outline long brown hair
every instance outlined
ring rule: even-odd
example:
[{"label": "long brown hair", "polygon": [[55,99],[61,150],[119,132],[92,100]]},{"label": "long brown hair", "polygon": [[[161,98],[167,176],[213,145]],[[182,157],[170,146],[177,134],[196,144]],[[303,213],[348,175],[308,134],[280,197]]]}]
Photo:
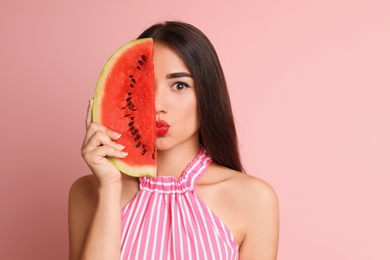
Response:
[{"label": "long brown hair", "polygon": [[204,146],[208,153],[215,163],[239,171],[244,171],[240,158],[237,142],[237,137],[235,125],[225,78],[218,56],[212,44],[206,36],[197,28],[187,23],[175,21],[169,21],[161,23],[154,24],[142,33],[138,38],[146,38],[151,37],[156,42],[162,43],[169,47],[179,55],[187,66],[193,77],[196,87],[197,102],[200,121],[200,143]]}]

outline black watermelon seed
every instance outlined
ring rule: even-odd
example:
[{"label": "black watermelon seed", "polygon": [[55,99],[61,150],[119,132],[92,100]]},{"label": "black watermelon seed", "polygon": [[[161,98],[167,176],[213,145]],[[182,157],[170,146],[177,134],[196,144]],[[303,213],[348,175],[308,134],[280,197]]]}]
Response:
[{"label": "black watermelon seed", "polygon": [[136,148],[138,148],[140,146],[140,142],[139,142],[136,144]]},{"label": "black watermelon seed", "polygon": [[133,78],[133,76],[131,75],[128,77]]},{"label": "black watermelon seed", "polygon": [[144,55],[141,56],[144,61],[146,61],[147,57]]},{"label": "black watermelon seed", "polygon": [[140,64],[142,67],[143,64],[144,63],[140,60],[139,59],[138,64]]},{"label": "black watermelon seed", "polygon": [[132,84],[129,85],[131,86],[129,87],[134,88],[134,85]]},{"label": "black watermelon seed", "polygon": [[135,117],[130,117],[130,120],[134,120]]},{"label": "black watermelon seed", "polygon": [[136,135],[136,138],[135,136],[134,140],[138,140],[140,137],[140,135]]},{"label": "black watermelon seed", "polygon": [[131,116],[130,115],[130,114],[126,114],[125,117]]},{"label": "black watermelon seed", "polygon": [[132,135],[136,134],[138,131],[137,130],[133,130],[132,133]]},{"label": "black watermelon seed", "polygon": [[135,123],[133,121],[129,123],[128,126],[131,126]]},{"label": "black watermelon seed", "polygon": [[128,95],[132,95],[132,92],[128,92]]},{"label": "black watermelon seed", "polygon": [[140,66],[135,67],[139,70],[141,70]]},{"label": "black watermelon seed", "polygon": [[152,157],[153,161],[155,158],[154,152],[151,157]]},{"label": "black watermelon seed", "polygon": [[134,84],[136,81],[133,77],[131,80]]},{"label": "black watermelon seed", "polygon": [[145,148],[142,152],[142,154],[143,156],[146,152]]},{"label": "black watermelon seed", "polygon": [[127,99],[126,97],[126,102],[129,102],[131,98],[129,96]]}]

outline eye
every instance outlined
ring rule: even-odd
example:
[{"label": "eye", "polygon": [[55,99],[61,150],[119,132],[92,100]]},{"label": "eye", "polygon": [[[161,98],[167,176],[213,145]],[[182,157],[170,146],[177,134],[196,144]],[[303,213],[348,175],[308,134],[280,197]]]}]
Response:
[{"label": "eye", "polygon": [[185,89],[185,88],[189,88],[189,85],[187,83],[181,82],[177,82],[173,84],[172,87],[173,89],[177,91],[181,91]]}]

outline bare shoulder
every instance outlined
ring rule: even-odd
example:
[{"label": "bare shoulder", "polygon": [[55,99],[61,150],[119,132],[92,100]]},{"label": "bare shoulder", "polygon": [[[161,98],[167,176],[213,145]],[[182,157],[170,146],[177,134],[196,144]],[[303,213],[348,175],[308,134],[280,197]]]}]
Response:
[{"label": "bare shoulder", "polygon": [[276,259],[279,235],[279,207],[278,198],[276,193],[272,186],[265,181],[250,175],[232,171],[229,185],[231,189],[235,191],[236,202],[234,206],[241,212],[240,216],[244,221],[245,225],[244,229],[245,235],[240,247],[240,259],[253,259],[254,255],[258,259]]},{"label": "bare shoulder", "polygon": [[71,191],[75,190],[88,188],[91,189],[96,189],[98,186],[98,184],[95,177],[91,174],[87,175],[86,175],[79,178],[75,181],[73,183],[71,187]]},{"label": "bare shoulder", "polygon": [[259,206],[266,204],[272,204],[277,203],[277,195],[275,191],[271,185],[265,181],[259,178],[243,173],[231,170],[230,176],[228,183],[231,189],[234,189],[236,196],[241,197],[246,201],[250,203],[256,204]]},{"label": "bare shoulder", "polygon": [[77,179],[72,185],[69,192],[69,197],[70,203],[73,199],[77,201],[82,200],[96,201],[97,199],[98,184],[96,178],[92,175],[87,175]]},{"label": "bare shoulder", "polygon": [[208,173],[207,177],[202,180],[201,184],[214,184],[213,186],[224,196],[232,197],[236,201],[245,201],[242,206],[253,204],[257,204],[258,206],[266,204],[277,204],[277,194],[271,185],[265,181],[261,179],[248,174],[237,171],[216,165],[212,165]]},{"label": "bare shoulder", "polygon": [[68,208],[69,220],[70,227],[75,227],[79,228],[86,225],[92,216],[94,210],[95,210],[98,200],[98,184],[96,178],[92,175],[86,175],[76,180],[72,185],[69,192]]},{"label": "bare shoulder", "polygon": [[[240,259],[276,259],[278,243],[279,225],[279,210],[277,194],[271,185],[265,181],[249,174],[239,172],[216,165],[211,165],[207,175],[201,182],[201,195],[205,200],[206,204],[208,204],[229,228],[235,237],[240,247]],[[204,187],[209,187],[206,192]]]}]

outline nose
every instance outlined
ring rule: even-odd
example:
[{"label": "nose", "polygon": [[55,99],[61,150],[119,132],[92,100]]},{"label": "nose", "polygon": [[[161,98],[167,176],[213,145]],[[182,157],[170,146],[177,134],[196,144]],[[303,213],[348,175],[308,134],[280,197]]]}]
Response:
[{"label": "nose", "polygon": [[166,111],[166,105],[164,96],[163,89],[156,84],[155,91],[155,104],[156,116],[160,115],[161,113],[165,113]]}]

